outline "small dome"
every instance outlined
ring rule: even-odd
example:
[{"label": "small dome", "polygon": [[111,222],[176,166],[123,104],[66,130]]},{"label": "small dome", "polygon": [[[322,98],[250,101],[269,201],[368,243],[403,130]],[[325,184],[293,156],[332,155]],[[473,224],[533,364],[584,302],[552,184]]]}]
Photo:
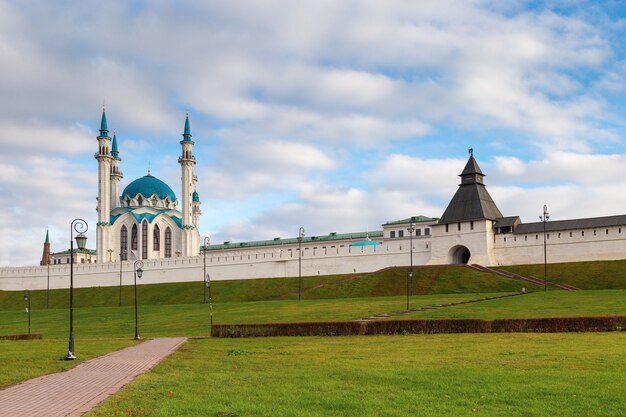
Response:
[{"label": "small dome", "polygon": [[128,197],[132,199],[137,197],[140,193],[145,198],[149,198],[153,195],[162,200],[168,197],[172,202],[176,201],[176,196],[170,187],[162,181],[149,174],[141,178],[135,180],[128,185],[124,190],[122,194],[122,199]]},{"label": "small dome", "polygon": [[200,200],[199,201],[199,196],[197,192],[195,190],[192,195],[192,201],[195,202],[199,202]]}]

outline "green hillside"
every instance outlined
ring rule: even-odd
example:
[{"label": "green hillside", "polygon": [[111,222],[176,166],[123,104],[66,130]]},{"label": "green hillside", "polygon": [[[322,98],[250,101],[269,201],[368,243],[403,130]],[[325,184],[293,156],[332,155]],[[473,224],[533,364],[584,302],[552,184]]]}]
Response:
[{"label": "green hillside", "polygon": [[[406,294],[408,268],[391,268],[372,273],[302,277],[302,299],[320,299],[393,296]],[[528,291],[541,290],[540,286],[516,281],[458,266],[423,266],[414,268],[413,295],[436,294],[517,292],[523,287]],[[212,292],[214,302],[253,301],[294,299],[298,297],[298,277],[243,280],[213,281]],[[161,304],[190,304],[203,302],[203,282],[187,282],[144,285],[138,286],[138,296],[140,303],[146,305]],[[117,306],[119,302],[119,287],[75,288],[75,307],[96,307]],[[23,309],[25,304],[22,298],[23,291],[12,292],[0,291],[0,310]],[[49,308],[64,308],[68,306],[69,289],[50,290]],[[46,308],[46,290],[31,291],[32,309]],[[122,291],[122,305],[130,305],[133,301],[133,286],[123,286]]]},{"label": "green hillside", "polygon": [[[626,289],[626,260],[619,260],[615,261],[601,261],[547,264],[547,279],[552,282],[569,284],[581,289]],[[538,264],[536,265],[524,265],[500,267],[500,269],[504,269],[522,275],[531,275],[539,278],[543,278],[544,270],[544,264]]]}]

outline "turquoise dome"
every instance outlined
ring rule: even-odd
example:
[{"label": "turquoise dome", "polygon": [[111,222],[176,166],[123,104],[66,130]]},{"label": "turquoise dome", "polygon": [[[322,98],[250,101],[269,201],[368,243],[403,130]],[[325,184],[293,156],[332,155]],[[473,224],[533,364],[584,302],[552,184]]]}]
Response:
[{"label": "turquoise dome", "polygon": [[140,194],[145,198],[149,198],[153,195],[156,195],[160,199],[169,198],[172,202],[176,201],[176,197],[172,189],[162,181],[149,174],[131,182],[124,190],[122,194],[122,199],[128,197],[132,199]]},{"label": "turquoise dome", "polygon": [[198,193],[195,190],[192,195],[192,201],[195,202],[200,202]]}]

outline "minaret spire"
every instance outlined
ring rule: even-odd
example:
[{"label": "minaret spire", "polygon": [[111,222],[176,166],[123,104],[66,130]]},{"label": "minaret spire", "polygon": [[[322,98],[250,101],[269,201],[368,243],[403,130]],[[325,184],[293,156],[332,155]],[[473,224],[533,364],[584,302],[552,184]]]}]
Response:
[{"label": "minaret spire", "polygon": [[97,138],[98,144],[98,152],[94,155],[98,162],[98,203],[97,207],[98,215],[98,220],[96,232],[96,248],[97,250],[96,259],[98,263],[106,262],[106,253],[110,246],[109,236],[110,232],[110,219],[111,209],[116,206],[114,202],[112,186],[112,178],[117,175],[115,164],[118,160],[112,156],[111,139],[108,135],[108,131],[106,115],[104,107],[103,108],[100,129],[100,134]]},{"label": "minaret spire", "polygon": [[101,137],[108,137],[108,129],[107,124],[106,113],[103,104],[103,110],[101,119],[100,134]]},{"label": "minaret spire", "polygon": [[[179,162],[181,166],[182,172],[181,178],[182,182],[181,204],[182,218],[182,241],[181,243],[183,256],[194,256],[199,254],[200,237],[197,227],[199,217],[199,201],[194,202],[195,185],[197,180],[194,172],[194,168],[196,161],[193,152],[193,147],[194,143],[191,139],[191,133],[188,113],[187,112],[184,127],[183,139],[180,143],[182,148],[182,154],[179,158]],[[194,212],[198,214],[196,218]]]}]

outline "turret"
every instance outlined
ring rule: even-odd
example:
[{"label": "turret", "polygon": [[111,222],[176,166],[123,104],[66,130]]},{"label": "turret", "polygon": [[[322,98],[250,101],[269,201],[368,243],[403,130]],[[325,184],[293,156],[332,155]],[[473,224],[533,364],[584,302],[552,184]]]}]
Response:
[{"label": "turret", "polygon": [[108,130],[105,110],[103,107],[100,130],[100,134],[97,138],[98,142],[98,152],[94,155],[98,162],[98,201],[97,208],[98,214],[97,233],[97,263],[106,261],[106,253],[109,248],[109,227],[111,207],[111,163],[113,158],[111,154],[111,139],[108,135]]},{"label": "turret", "polygon": [[182,154],[178,161],[181,165],[182,173],[181,178],[182,184],[181,201],[182,223],[182,256],[193,256],[199,254],[199,235],[192,217],[193,209],[192,205],[196,179],[194,172],[194,167],[196,162],[193,153],[193,147],[194,143],[191,139],[192,135],[190,129],[189,118],[187,113],[184,128],[183,139],[180,143],[182,148]]},{"label": "turret", "polygon": [[115,130],[112,142],[111,155],[111,171],[110,176],[111,190],[111,194],[110,199],[111,209],[117,208],[121,206],[120,197],[120,183],[123,175],[120,169],[121,158],[119,158],[119,154],[116,136]]},{"label": "turret", "polygon": [[198,193],[195,190],[192,195],[192,212],[193,224],[197,231],[199,228],[199,220],[201,213],[200,204],[201,204]]},{"label": "turret", "polygon": [[47,230],[44,244],[42,258],[40,262],[40,265],[48,265],[51,263],[50,252],[50,248],[49,235],[48,230]]}]

